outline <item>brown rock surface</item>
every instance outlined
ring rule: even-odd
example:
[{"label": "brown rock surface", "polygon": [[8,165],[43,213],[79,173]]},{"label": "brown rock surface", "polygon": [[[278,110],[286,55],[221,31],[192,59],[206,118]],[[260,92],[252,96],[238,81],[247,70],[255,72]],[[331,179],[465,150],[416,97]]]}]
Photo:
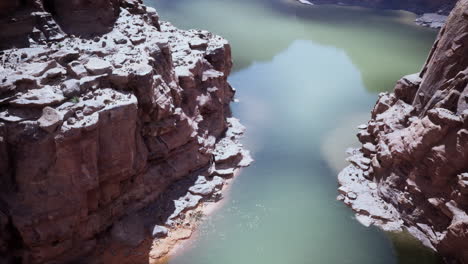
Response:
[{"label": "brown rock surface", "polygon": [[[235,93],[227,81],[232,64],[230,47],[226,40],[202,30],[182,31],[167,22],[160,22],[155,9],[144,7],[139,0],[108,0],[92,1],[71,1],[50,0],[46,1],[0,1],[0,7],[11,9],[10,19],[0,21],[0,35],[10,33],[1,30],[6,26],[15,26],[12,21],[28,23],[29,28],[15,32],[0,42],[6,46],[26,39],[25,48],[4,49],[0,55],[0,259],[8,261],[19,259],[24,263],[62,263],[77,260],[92,251],[98,241],[118,220],[151,204],[163,195],[171,184],[184,179],[195,179],[201,175],[210,182],[191,182],[175,201],[186,195],[199,196],[190,202],[188,207],[177,207],[178,203],[164,211],[169,217],[173,212],[184,213],[205,197],[198,194],[215,195],[222,182],[218,176],[231,176],[217,172],[247,165],[252,161],[237,140],[243,131],[238,121],[230,117],[229,105]],[[66,35],[62,32],[73,33],[78,27],[80,31],[75,34],[95,34],[91,39]],[[44,18],[49,26],[40,28]],[[90,20],[99,12],[99,21]],[[29,41],[32,34],[36,34],[36,40]],[[196,185],[188,192],[191,185]]]},{"label": "brown rock surface", "polygon": [[374,224],[386,230],[407,230],[426,245],[442,254],[449,263],[468,263],[468,254],[466,250],[468,243],[468,198],[467,193],[468,176],[468,118],[467,103],[468,81],[468,0],[460,0],[450,16],[447,25],[441,30],[427,61],[420,74],[407,76],[398,82],[394,94],[382,93],[372,112],[372,118],[367,125],[360,126],[359,138],[363,145],[361,149],[351,150],[349,159],[352,164],[339,174],[340,194],[339,198],[355,210],[359,221],[367,225]]}]

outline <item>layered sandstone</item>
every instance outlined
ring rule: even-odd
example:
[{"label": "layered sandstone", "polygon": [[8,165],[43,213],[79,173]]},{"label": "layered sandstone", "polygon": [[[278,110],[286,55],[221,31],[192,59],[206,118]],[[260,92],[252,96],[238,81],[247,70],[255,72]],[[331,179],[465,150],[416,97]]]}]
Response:
[{"label": "layered sandstone", "polygon": [[447,25],[441,30],[427,61],[420,73],[406,76],[397,83],[394,93],[381,94],[372,112],[372,119],[366,124],[359,127],[358,139],[363,143],[360,149],[351,150],[350,165],[339,174],[340,194],[339,198],[355,210],[359,221],[367,225],[374,224],[388,230],[407,230],[427,246],[441,253],[451,263],[468,263],[468,214],[468,36],[468,0],[460,0],[450,16]]},{"label": "layered sandstone", "polygon": [[[232,67],[230,46],[227,41],[206,31],[198,30],[182,31],[167,22],[160,22],[156,10],[144,6],[137,0],[64,1],[56,0],[27,0],[23,1],[0,1],[1,18],[0,29],[0,74],[0,259],[25,263],[62,263],[76,260],[92,251],[96,246],[96,241],[109,230],[115,230],[117,221],[146,207],[165,194],[169,185],[183,179],[187,189],[169,201],[169,208],[159,214],[167,218],[154,221],[169,228],[176,228],[178,217],[209,197],[218,197],[225,178],[233,175],[235,168],[248,165],[250,158],[238,141],[243,130],[238,121],[230,117],[229,105],[235,92],[226,80]],[[156,227],[141,232],[164,231],[164,227]]]}]

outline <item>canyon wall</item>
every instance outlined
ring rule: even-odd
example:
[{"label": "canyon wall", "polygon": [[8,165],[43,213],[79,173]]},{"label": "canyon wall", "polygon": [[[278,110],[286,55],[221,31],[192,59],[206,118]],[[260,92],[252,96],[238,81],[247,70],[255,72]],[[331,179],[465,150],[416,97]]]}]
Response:
[{"label": "canyon wall", "polygon": [[339,4],[357,6],[361,6],[375,8],[405,10],[413,12],[417,14],[429,13],[433,13],[448,14],[452,9],[457,1],[458,0],[310,0],[311,3],[316,4]]},{"label": "canyon wall", "polygon": [[427,61],[420,73],[403,77],[397,84],[393,93],[382,93],[372,111],[371,119],[367,124],[359,126],[358,137],[363,147],[349,151],[351,165],[342,171],[339,176],[339,197],[356,212],[358,221],[366,225],[374,224],[390,231],[406,230],[420,240],[427,246],[437,251],[446,258],[448,263],[468,263],[468,173],[468,0],[460,0],[450,15],[446,25],[440,32]]},{"label": "canyon wall", "polygon": [[[225,39],[202,30],[179,30],[167,22],[160,22],[156,10],[146,7],[138,0],[63,1],[59,0],[0,0],[0,103],[0,263],[65,263],[76,260],[92,251],[98,238],[123,216],[139,210],[157,200],[172,183],[190,176],[204,175],[202,188],[191,189],[190,199],[177,204],[175,209],[179,214],[188,207],[195,205],[216,186],[209,181],[216,176],[217,186],[223,181],[219,177],[231,177],[236,167],[247,165],[245,158],[247,154],[235,139],[241,131],[225,133],[228,128],[240,126],[230,115],[229,105],[235,92],[226,80],[232,67],[230,46]],[[207,179],[213,188],[207,191]]]}]

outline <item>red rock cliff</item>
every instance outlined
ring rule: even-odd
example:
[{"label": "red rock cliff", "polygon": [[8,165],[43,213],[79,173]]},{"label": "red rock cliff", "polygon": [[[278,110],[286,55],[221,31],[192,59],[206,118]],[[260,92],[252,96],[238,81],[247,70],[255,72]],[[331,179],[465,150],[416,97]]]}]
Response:
[{"label": "red rock cliff", "polygon": [[362,148],[353,151],[349,160],[352,164],[339,175],[341,199],[356,211],[358,220],[367,225],[374,224],[388,230],[407,230],[429,247],[439,252],[451,263],[468,263],[468,214],[468,100],[468,0],[460,0],[450,16],[445,27],[441,30],[428,59],[420,73],[406,76],[397,83],[394,93],[381,94],[372,112],[372,119],[365,125],[360,126],[358,137],[363,144]]},{"label": "red rock cliff", "polygon": [[[124,215],[139,210],[156,200],[173,182],[191,175],[224,176],[232,175],[232,168],[247,164],[243,158],[245,153],[234,140],[236,135],[224,133],[228,127],[238,123],[229,118],[229,108],[234,92],[227,80],[232,65],[230,47],[227,41],[206,31],[196,30],[182,31],[165,22],[160,22],[156,10],[144,6],[138,0],[63,1],[55,0],[33,1],[1,1],[0,5],[2,16],[0,23],[0,39],[4,49],[0,54],[0,259],[25,263],[49,263],[53,260],[62,263],[78,259],[95,247],[97,237]],[[193,190],[191,196],[195,204],[202,198]],[[23,49],[7,48],[14,45]],[[175,208],[181,212],[185,207]]]}]

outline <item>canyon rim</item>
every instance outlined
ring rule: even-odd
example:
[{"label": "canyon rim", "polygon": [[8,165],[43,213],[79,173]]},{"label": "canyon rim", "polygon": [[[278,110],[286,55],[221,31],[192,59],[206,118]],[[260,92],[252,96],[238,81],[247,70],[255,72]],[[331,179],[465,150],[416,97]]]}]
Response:
[{"label": "canyon rim", "polygon": [[[251,157],[238,141],[245,129],[231,114],[229,105],[235,92],[227,81],[232,66],[230,45],[225,39],[203,30],[179,30],[167,22],[160,21],[156,10],[145,6],[138,0],[61,1],[47,0],[0,1],[0,45],[2,49],[0,56],[0,253],[3,263],[68,263],[74,261],[93,263],[87,256],[104,243],[120,243],[134,248],[153,235],[155,241],[173,237],[172,233],[193,223],[189,218],[197,217],[199,204],[222,199],[221,189],[227,179],[233,177],[238,168],[249,165]],[[166,251],[154,256],[155,261],[166,254],[175,245],[170,243]],[[144,214],[150,205],[153,209],[149,215]],[[179,239],[190,237],[191,226],[187,234]]]}]

